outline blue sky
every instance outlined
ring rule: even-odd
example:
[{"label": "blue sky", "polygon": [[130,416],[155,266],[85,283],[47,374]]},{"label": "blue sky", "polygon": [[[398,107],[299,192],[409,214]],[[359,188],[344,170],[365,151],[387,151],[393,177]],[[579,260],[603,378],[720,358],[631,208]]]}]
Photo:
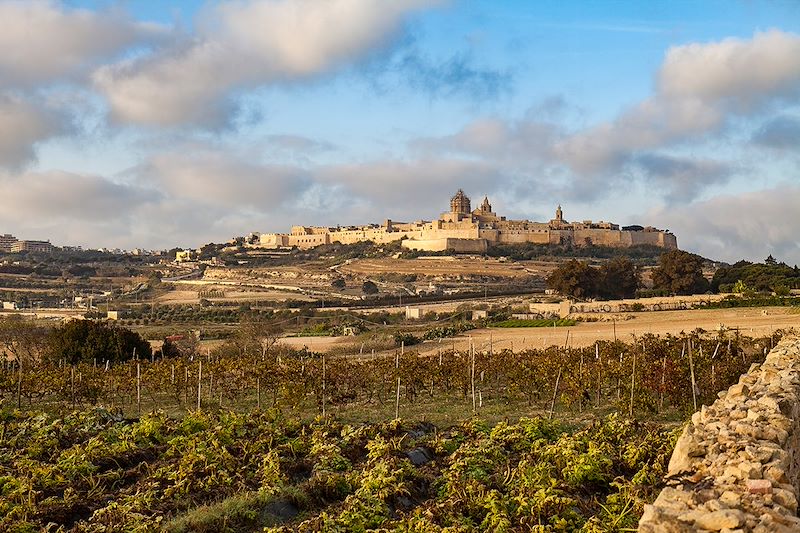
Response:
[{"label": "blue sky", "polygon": [[254,231],[285,231],[293,224],[346,224],[435,218],[459,186],[476,199],[488,193],[497,212],[512,217],[546,221],[560,202],[567,218],[653,225],[675,231],[680,247],[722,260],[761,260],[770,253],[794,265],[800,259],[800,35],[800,3],[792,1],[701,2],[360,0],[112,1],[0,1],[0,16],[10,29],[0,39],[0,232],[85,246],[142,247],[194,246]]}]

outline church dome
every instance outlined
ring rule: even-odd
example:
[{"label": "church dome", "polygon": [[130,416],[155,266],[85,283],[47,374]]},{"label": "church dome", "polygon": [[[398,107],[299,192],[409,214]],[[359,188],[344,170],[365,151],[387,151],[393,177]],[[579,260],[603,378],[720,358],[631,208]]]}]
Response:
[{"label": "church dome", "polygon": [[451,200],[451,212],[456,213],[468,215],[471,211],[470,200],[460,188]]}]

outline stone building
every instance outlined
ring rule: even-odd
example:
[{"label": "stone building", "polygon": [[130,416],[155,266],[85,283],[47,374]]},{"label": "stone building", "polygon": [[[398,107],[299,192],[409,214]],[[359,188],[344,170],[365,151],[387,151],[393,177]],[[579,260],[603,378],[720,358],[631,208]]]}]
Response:
[{"label": "stone building", "polygon": [[54,249],[53,245],[48,241],[20,240],[13,243],[10,250],[12,253],[29,252],[48,253],[52,253]]},{"label": "stone building", "polygon": [[18,240],[17,238],[10,234],[0,234],[0,252],[10,252],[12,247]]},{"label": "stone building", "polygon": [[471,210],[471,200],[461,189],[451,198],[449,211],[441,214],[437,220],[406,223],[387,220],[383,223],[360,226],[321,227],[317,226],[293,226],[289,234],[261,234],[259,245],[266,248],[295,247],[305,249],[324,244],[338,243],[349,244],[368,240],[381,244],[403,239],[403,247],[417,250],[438,251],[451,249],[460,252],[482,252],[492,245],[521,243],[549,244],[601,245],[616,247],[626,247],[640,245],[651,245],[669,249],[677,249],[677,239],[672,233],[651,227],[632,227],[621,229],[619,225],[607,222],[586,220],[579,222],[568,222],[564,218],[561,206],[556,209],[555,217],[548,222],[535,222],[527,220],[509,220],[494,213],[487,196],[476,210]]}]

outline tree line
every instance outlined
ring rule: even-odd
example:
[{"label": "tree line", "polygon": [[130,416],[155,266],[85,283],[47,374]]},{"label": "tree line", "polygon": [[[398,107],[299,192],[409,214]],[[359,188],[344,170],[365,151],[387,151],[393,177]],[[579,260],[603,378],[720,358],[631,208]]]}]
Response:
[{"label": "tree line", "polygon": [[716,271],[711,282],[711,289],[716,292],[759,292],[770,291],[780,295],[787,295],[791,289],[800,288],[800,269],[796,264],[793,268],[783,262],[779,262],[770,255],[763,263],[754,263],[746,261],[740,261],[730,266],[721,268]]},{"label": "tree line", "polygon": [[[767,292],[782,296],[790,294],[791,289],[800,288],[800,270],[797,266],[791,267],[783,262],[779,262],[770,255],[763,263],[754,263],[743,260],[729,266],[720,267],[709,281],[703,274],[704,259],[700,256],[682,250],[672,250],[660,255],[657,266],[651,270],[652,289],[666,295],[686,295],[710,292],[731,292],[747,294],[761,292]],[[634,297],[638,289],[643,288],[641,270],[630,258],[621,256],[613,259],[596,268],[587,261],[571,260],[561,264],[547,279],[548,287],[562,294],[579,298],[617,299]]]},{"label": "tree line", "polygon": [[[628,257],[616,257],[606,262],[598,268],[592,267],[588,261],[579,261],[574,259],[560,265],[547,279],[547,286],[562,294],[580,298],[620,299],[634,297],[642,284],[640,268]],[[681,295],[704,293],[709,290],[709,283],[703,275],[702,270],[704,259],[698,255],[679,250],[672,250],[660,255],[658,265],[652,271],[651,275],[654,289],[670,294]]]}]

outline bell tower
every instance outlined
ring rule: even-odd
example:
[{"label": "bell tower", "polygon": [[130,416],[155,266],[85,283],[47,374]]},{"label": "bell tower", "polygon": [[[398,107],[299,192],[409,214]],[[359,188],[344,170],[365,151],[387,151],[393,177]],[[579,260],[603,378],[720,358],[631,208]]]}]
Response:
[{"label": "bell tower", "polygon": [[561,206],[559,204],[556,210],[556,213],[555,220],[559,222],[563,222],[563,214]]}]

